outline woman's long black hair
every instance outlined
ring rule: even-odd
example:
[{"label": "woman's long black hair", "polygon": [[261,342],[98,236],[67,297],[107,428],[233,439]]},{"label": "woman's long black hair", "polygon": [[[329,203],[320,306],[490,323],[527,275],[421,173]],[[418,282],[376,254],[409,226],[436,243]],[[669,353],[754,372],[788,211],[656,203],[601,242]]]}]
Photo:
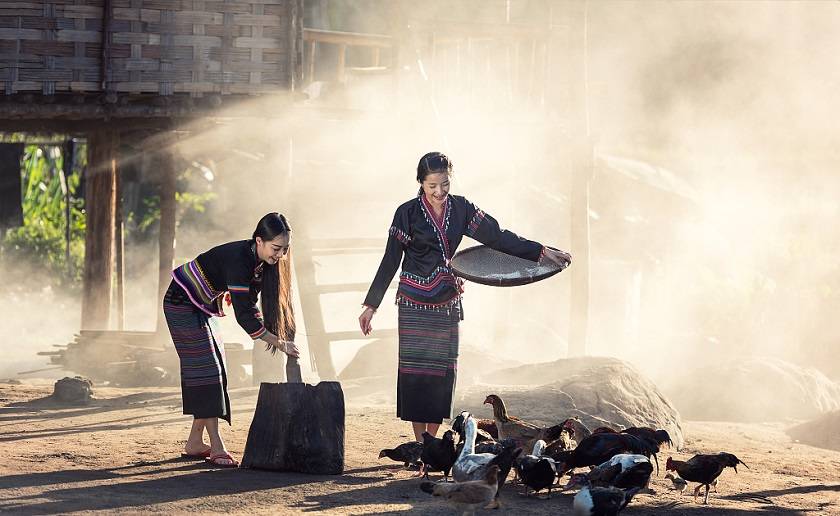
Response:
[{"label": "woman's long black hair", "polygon": [[[293,341],[296,333],[296,326],[292,302],[291,279],[291,250],[286,257],[273,265],[264,264],[261,295],[261,307],[266,329],[276,335],[282,340]],[[281,235],[290,233],[291,229],[287,220],[284,215],[274,212],[266,215],[260,219],[253,234],[253,238],[259,237],[265,241],[269,241]],[[272,353],[276,352],[276,348],[271,348]]]},{"label": "woman's long black hair", "polygon": [[453,170],[453,165],[450,159],[443,152],[430,152],[421,157],[418,163],[416,176],[417,182],[422,184],[417,194],[421,196],[423,192],[422,183],[429,174],[438,173],[445,173],[451,177]]}]

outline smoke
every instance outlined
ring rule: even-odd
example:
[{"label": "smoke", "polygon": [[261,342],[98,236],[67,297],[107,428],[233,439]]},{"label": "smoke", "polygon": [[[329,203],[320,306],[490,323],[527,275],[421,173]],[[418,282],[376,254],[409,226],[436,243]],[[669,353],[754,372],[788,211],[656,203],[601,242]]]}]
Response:
[{"label": "smoke", "polygon": [[[830,230],[837,217],[838,180],[832,170],[837,158],[838,71],[834,64],[840,8],[837,3],[725,2],[588,2],[586,78],[573,69],[570,80],[586,80],[588,109],[597,160],[591,189],[592,261],[588,352],[625,358],[661,380],[731,353],[774,356],[818,367],[837,377],[840,366],[827,352],[839,336],[831,323],[840,300],[836,259],[840,238]],[[322,81],[306,90],[318,98],[292,105],[282,98],[264,97],[249,101],[249,109],[274,114],[261,120],[200,121],[181,127],[180,138],[169,143],[185,162],[211,164],[215,198],[201,215],[182,219],[177,235],[176,262],[181,263],[220,242],[248,238],[257,219],[269,210],[286,213],[293,227],[292,248],[302,247],[296,261],[298,290],[324,288],[319,313],[309,310],[300,335],[356,331],[364,289],[374,276],[395,207],[417,194],[414,170],[418,157],[431,150],[445,151],[455,162],[454,194],[463,195],[521,235],[570,251],[569,186],[572,173],[566,137],[583,130],[550,113],[554,83],[542,90],[543,75],[528,76],[529,45],[517,50],[480,42],[447,45],[443,39],[434,55],[425,41],[415,40],[401,51],[411,57],[397,74],[349,73],[345,85]],[[570,272],[515,290],[467,285],[461,344],[511,362],[544,362],[565,356],[569,324]],[[149,314],[157,309],[154,262],[134,263],[128,305],[132,313]],[[375,18],[360,16],[357,6],[339,29],[384,33],[405,26],[412,13],[378,12]],[[370,340],[359,337],[331,345],[338,372]],[[373,321],[375,331],[397,326],[391,290]],[[634,159],[659,172],[646,176],[610,166],[609,156]],[[509,14],[515,22],[545,23],[544,13],[533,4]],[[222,324],[226,339],[251,344],[230,316]],[[415,17],[459,15],[427,7]],[[364,65],[362,52],[349,55],[348,65]],[[562,66],[561,60],[542,60],[537,49],[533,62]],[[504,17],[504,8],[481,16]],[[154,248],[136,251],[151,256]]]}]

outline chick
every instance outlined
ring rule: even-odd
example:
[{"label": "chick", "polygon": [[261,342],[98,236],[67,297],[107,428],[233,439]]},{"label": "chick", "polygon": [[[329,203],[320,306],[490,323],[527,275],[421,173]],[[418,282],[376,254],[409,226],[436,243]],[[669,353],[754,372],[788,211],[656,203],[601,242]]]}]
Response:
[{"label": "chick", "polygon": [[683,479],[671,473],[667,473],[664,478],[671,480],[673,484],[673,489],[679,491],[681,496],[687,487],[687,482]]}]

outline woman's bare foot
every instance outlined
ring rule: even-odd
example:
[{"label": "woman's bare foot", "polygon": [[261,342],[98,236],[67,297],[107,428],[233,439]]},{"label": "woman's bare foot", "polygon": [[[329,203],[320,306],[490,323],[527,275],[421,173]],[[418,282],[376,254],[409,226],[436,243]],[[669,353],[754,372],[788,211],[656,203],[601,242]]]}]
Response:
[{"label": "woman's bare foot", "polygon": [[187,442],[184,449],[184,454],[194,456],[202,456],[209,455],[211,448],[210,446],[202,442],[195,443],[188,441]]}]

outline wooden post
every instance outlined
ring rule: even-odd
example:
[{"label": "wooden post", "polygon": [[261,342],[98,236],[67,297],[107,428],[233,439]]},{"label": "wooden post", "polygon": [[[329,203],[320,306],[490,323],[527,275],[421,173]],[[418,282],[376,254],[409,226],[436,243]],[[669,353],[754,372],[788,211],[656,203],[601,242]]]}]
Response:
[{"label": "wooden post", "polygon": [[590,227],[589,206],[591,178],[593,173],[593,152],[591,143],[586,137],[573,142],[573,149],[571,201],[571,250],[573,257],[572,267],[570,267],[571,279],[570,320],[568,343],[568,356],[582,356],[586,354],[588,335],[588,324],[590,293]]},{"label": "wooden post", "polygon": [[[570,144],[568,161],[571,177],[570,200],[570,222],[572,265],[569,272],[571,276],[571,291],[568,339],[568,356],[578,356],[586,354],[588,336],[590,285],[590,237],[589,192],[594,166],[594,153],[590,135],[587,92],[586,42],[587,8],[586,2],[565,2],[557,4],[548,3],[549,40],[546,57],[546,72],[543,79],[547,94],[546,100],[547,106],[559,118],[567,119],[573,135]],[[557,26],[566,27],[567,33],[556,30]]]},{"label": "wooden post", "polygon": [[160,176],[159,191],[161,216],[159,234],[159,276],[157,298],[160,302],[158,306],[158,313],[156,329],[159,333],[165,329],[165,322],[162,316],[162,302],[163,296],[171,281],[171,274],[173,266],[176,228],[176,173],[174,157],[168,149],[164,149],[157,154],[157,159]]},{"label": "wooden post", "polygon": [[123,192],[120,166],[118,156],[115,160],[115,187],[116,191],[115,200],[116,204],[115,209],[115,239],[114,244],[115,248],[116,280],[116,330],[124,331],[125,313],[124,276],[124,225],[123,202]]},{"label": "wooden post", "polygon": [[568,38],[567,61],[568,73],[571,79],[569,89],[570,112],[572,116],[572,133],[579,136],[572,139],[571,218],[571,239],[573,259],[571,270],[571,288],[569,342],[568,356],[581,356],[586,354],[588,336],[590,287],[590,232],[589,199],[590,185],[593,172],[593,151],[590,135],[587,86],[586,42],[587,32],[587,6],[585,2],[581,4],[564,4],[570,33]]},{"label": "wooden post", "polygon": [[85,202],[86,218],[85,256],[84,262],[81,329],[92,330],[108,329],[110,311],[115,221],[116,189],[116,174],[115,165],[118,141],[118,133],[112,128],[106,126],[91,133],[88,142],[89,157],[86,172]]},{"label": "wooden post", "polygon": [[338,51],[337,74],[337,83],[345,83],[345,74],[346,56],[347,44],[340,44]]},{"label": "wooden post", "polygon": [[308,83],[314,82],[315,78],[315,61],[317,45],[317,41],[313,41],[315,40],[309,42],[308,61],[307,65],[308,71]]},{"label": "wooden post", "polygon": [[20,226],[23,222],[21,190],[21,163],[24,147],[23,143],[0,143],[0,237],[5,229]]},{"label": "wooden post", "polygon": [[72,223],[72,212],[71,205],[72,197],[69,183],[69,179],[72,174],[75,161],[75,142],[71,137],[65,143],[62,149],[63,157],[64,194],[65,208],[65,264],[67,268],[67,279],[72,278],[73,270],[71,260],[71,252],[70,252],[72,237],[71,231]]}]

